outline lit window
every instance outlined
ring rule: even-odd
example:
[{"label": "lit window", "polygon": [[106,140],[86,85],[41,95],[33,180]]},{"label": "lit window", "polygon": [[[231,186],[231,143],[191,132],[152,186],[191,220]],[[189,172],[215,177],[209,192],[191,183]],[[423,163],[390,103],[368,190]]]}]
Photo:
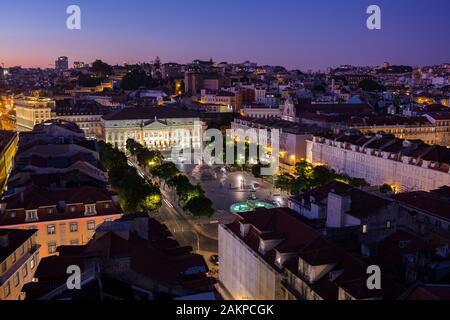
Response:
[{"label": "lit window", "polygon": [[54,254],[56,251],[56,242],[49,242],[48,245],[48,253],[50,254]]},{"label": "lit window", "polygon": [[73,222],[71,223],[70,224],[70,232],[77,232],[78,230],[78,224],[77,222]]},{"label": "lit window", "polygon": [[95,224],[95,220],[91,220],[87,222],[87,226],[88,230],[92,230],[91,231],[95,230],[96,225]]},{"label": "lit window", "polygon": [[389,229],[391,228],[391,222],[392,221],[388,220],[386,222],[386,228]]},{"label": "lit window", "polygon": [[52,235],[56,234],[56,228],[54,224],[50,224],[52,225],[47,225],[47,233],[48,235]]},{"label": "lit window", "polygon": [[367,226],[368,225],[363,225],[362,228],[362,233],[365,234],[366,234],[368,229]]},{"label": "lit window", "polygon": [[23,278],[26,278],[28,275],[28,269],[26,263],[22,269],[22,274]]},{"label": "lit window", "polygon": [[35,266],[36,262],[35,261],[35,256],[33,256],[30,262],[30,266],[31,270],[33,270]]},{"label": "lit window", "polygon": [[26,214],[26,221],[34,221],[38,220],[37,211],[38,210],[30,210],[32,211],[27,211]]},{"label": "lit window", "polygon": [[78,239],[74,239],[72,240],[71,241],[71,245],[78,245],[79,244],[79,240]]},{"label": "lit window", "polygon": [[13,282],[15,287],[17,287],[20,283],[19,274],[17,271],[13,276]]},{"label": "lit window", "polygon": [[10,284],[9,280],[8,283],[7,281],[4,287],[4,296],[7,297],[9,296],[11,292]]}]

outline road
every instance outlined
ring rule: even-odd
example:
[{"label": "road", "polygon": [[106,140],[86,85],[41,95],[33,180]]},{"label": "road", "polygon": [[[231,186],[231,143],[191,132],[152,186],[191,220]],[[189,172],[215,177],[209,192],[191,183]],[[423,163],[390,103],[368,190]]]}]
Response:
[{"label": "road", "polygon": [[[205,260],[209,260],[210,255],[218,253],[218,244],[217,240],[205,236],[197,231],[191,221],[185,216],[177,210],[176,206],[171,199],[169,192],[161,188],[161,192],[163,196],[163,203],[158,213],[152,215],[152,217],[165,224],[178,242],[183,246],[187,245],[192,247],[194,251],[196,251],[205,255]],[[128,162],[131,166],[135,167],[140,175],[146,179],[150,179],[145,172],[144,172],[135,164],[130,159]]]}]

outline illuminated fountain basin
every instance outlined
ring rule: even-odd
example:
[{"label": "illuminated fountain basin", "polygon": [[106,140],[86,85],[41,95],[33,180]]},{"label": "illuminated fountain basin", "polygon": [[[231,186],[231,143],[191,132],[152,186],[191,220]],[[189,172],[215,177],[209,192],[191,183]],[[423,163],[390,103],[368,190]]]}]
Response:
[{"label": "illuminated fountain basin", "polygon": [[232,205],[231,204],[230,210],[232,213],[236,213],[251,212],[258,208],[261,208],[272,209],[276,207],[272,204],[256,200],[249,200],[246,202],[236,203]]}]

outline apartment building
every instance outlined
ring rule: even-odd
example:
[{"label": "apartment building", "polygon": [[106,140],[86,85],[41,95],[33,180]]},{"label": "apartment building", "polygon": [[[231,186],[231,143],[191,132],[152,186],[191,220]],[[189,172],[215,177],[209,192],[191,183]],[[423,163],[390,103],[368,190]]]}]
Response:
[{"label": "apartment building", "polygon": [[241,111],[241,115],[245,117],[252,118],[281,118],[281,110],[277,107],[271,107],[267,106],[264,104],[247,104],[249,105],[244,105],[243,109]]},{"label": "apartment building", "polygon": [[97,226],[106,221],[113,220],[121,217],[123,212],[118,201],[117,195],[108,189],[108,176],[100,161],[96,141],[89,141],[84,138],[83,132],[76,124],[60,120],[52,120],[36,125],[34,131],[21,133],[14,168],[8,180],[8,188],[0,201],[0,229],[11,228],[24,230],[33,229],[37,230],[37,242],[42,248],[41,253],[43,257],[54,254],[57,246],[62,245],[85,244],[94,233]]},{"label": "apartment building", "polygon": [[201,93],[200,102],[204,104],[218,104],[227,106],[235,112],[239,112],[242,108],[243,104],[242,93],[240,92],[233,92],[221,90],[217,91],[210,91],[202,88]]},{"label": "apartment building", "polygon": [[429,191],[450,184],[450,150],[444,147],[435,145],[429,145],[417,140],[406,140],[398,139],[391,135],[381,134],[363,134],[358,131],[350,131],[335,134],[331,133],[323,135],[317,135],[307,142],[307,160],[314,164],[323,164],[338,172],[346,174],[351,177],[365,179],[370,185],[378,185],[389,184],[397,191],[407,191],[420,190]]},{"label": "apartment building", "polygon": [[219,288],[235,300],[292,300],[296,299],[309,300],[370,300],[387,298],[401,294],[395,290],[395,282],[383,277],[381,289],[369,290],[366,285],[368,264],[324,238],[319,230],[310,226],[288,208],[278,208],[276,209],[258,209],[254,212],[240,214],[237,220],[230,224],[219,226],[219,252],[221,267],[219,278]]},{"label": "apartment building", "polygon": [[87,243],[95,232],[96,228],[106,221],[111,221],[120,218],[123,213],[115,193],[106,189],[91,187],[68,188],[57,190],[51,190],[30,186],[22,192],[3,198],[0,204],[1,215],[0,220],[0,229],[9,228],[24,230],[37,230],[36,242],[41,246],[41,257],[45,257],[56,253],[56,247],[63,245],[77,245]]},{"label": "apartment building", "polygon": [[[435,243],[450,246],[450,186],[444,186],[440,188],[429,192],[421,191],[416,191],[397,194],[392,197],[400,206],[400,214],[404,216],[408,214],[414,216],[414,221],[416,225],[415,230],[417,233],[430,238]],[[448,254],[450,254],[450,250],[447,249]]]},{"label": "apartment building", "polygon": [[13,164],[13,160],[17,150],[18,140],[18,135],[16,132],[8,131],[0,131],[0,187],[2,190],[5,186],[8,176],[11,171]]},{"label": "apartment building", "polygon": [[94,101],[86,100],[80,100],[76,101],[70,100],[66,100],[62,101],[58,101],[51,118],[76,123],[83,132],[87,139],[100,139],[102,136],[102,128],[101,124],[102,116],[111,111],[110,107],[105,107]]},{"label": "apartment building", "polygon": [[[302,159],[306,159],[306,144],[308,139],[311,139],[314,134],[322,131],[322,129],[316,126],[296,124],[283,120],[275,118],[256,118],[241,117],[235,119],[231,124],[231,129],[238,135],[239,130],[244,130],[244,132],[251,129],[255,129],[258,136],[262,138],[263,141],[267,141],[268,146],[272,145],[271,138],[271,131],[275,129],[280,130],[279,151],[280,149],[279,155],[280,169],[288,172],[293,171],[296,163]],[[250,137],[239,137],[243,140]]]},{"label": "apartment building", "polygon": [[[69,247],[62,246],[57,249],[59,255],[44,258],[38,268],[35,275],[36,281],[27,285],[24,289],[26,300],[43,300],[88,299],[93,293],[102,300],[153,300],[161,296],[174,298],[205,293],[212,293],[212,281],[207,275],[208,267],[202,255],[193,253],[191,247],[181,247],[172,237],[166,226],[144,214],[128,215],[117,221],[106,223],[99,227],[93,238],[85,245],[81,245]],[[80,265],[81,271],[82,285],[80,290],[68,290],[66,284],[67,275],[66,270],[72,264]]]},{"label": "apartment building", "polygon": [[28,230],[6,229],[0,229],[0,300],[21,300],[25,298],[22,293],[22,289],[24,285],[32,281],[37,267],[40,261],[39,248],[37,241],[37,231],[32,229]]}]

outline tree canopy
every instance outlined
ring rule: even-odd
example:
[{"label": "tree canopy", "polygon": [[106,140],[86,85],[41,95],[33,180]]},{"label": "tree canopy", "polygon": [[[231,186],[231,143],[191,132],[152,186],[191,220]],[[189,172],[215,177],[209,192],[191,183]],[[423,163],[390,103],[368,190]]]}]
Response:
[{"label": "tree canopy", "polygon": [[106,63],[101,60],[97,60],[92,63],[91,71],[98,77],[105,78],[113,73],[113,67]]},{"label": "tree canopy", "polygon": [[104,142],[99,142],[100,152],[100,158],[109,175],[109,180],[114,191],[119,194],[119,200],[123,209],[127,213],[131,213],[143,210],[146,211],[153,211],[158,209],[162,204],[162,197],[158,186],[151,183],[140,176],[134,167],[129,166],[125,154],[111,145]]}]

